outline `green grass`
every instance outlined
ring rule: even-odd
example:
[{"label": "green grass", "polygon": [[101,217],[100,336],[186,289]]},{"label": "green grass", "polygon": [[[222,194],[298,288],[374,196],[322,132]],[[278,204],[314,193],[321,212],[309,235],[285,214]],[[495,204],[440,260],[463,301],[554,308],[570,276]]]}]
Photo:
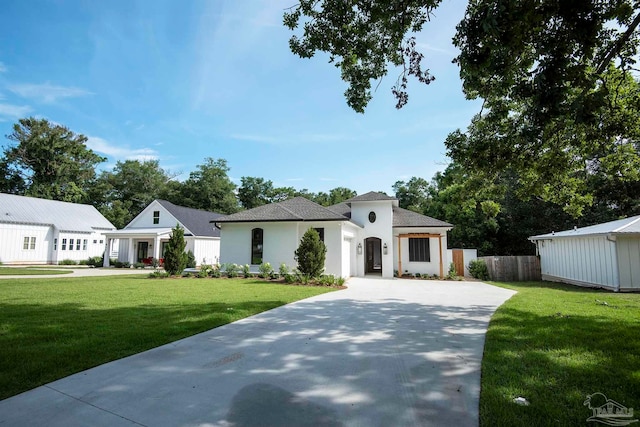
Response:
[{"label": "green grass", "polygon": [[[627,407],[640,408],[640,294],[617,294],[565,285],[539,282],[523,283],[493,283],[519,292],[502,305],[493,316],[487,333],[482,366],[482,386],[480,400],[480,420],[482,426],[565,426],[586,425],[586,419],[593,414],[583,403],[587,395],[599,392]],[[512,399],[522,396],[530,402],[530,406],[518,406]]]},{"label": "green grass", "polygon": [[298,300],[330,291],[330,288],[291,286],[244,279],[148,279],[137,276],[37,279],[0,279],[0,399],[5,398],[91,367],[143,351]]},{"label": "green grass", "polygon": [[0,266],[0,275],[43,275],[64,274],[68,274],[73,272],[71,271],[55,270],[47,269],[40,267],[4,267]]}]

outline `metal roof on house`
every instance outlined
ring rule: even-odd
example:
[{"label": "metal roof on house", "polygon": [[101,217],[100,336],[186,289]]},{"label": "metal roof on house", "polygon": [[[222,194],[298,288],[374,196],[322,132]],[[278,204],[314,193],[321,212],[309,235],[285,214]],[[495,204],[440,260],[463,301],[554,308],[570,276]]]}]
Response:
[{"label": "metal roof on house", "polygon": [[640,233],[640,215],[635,216],[619,220],[568,230],[529,237],[529,240],[538,240],[562,237],[574,237],[607,234],[625,234]]},{"label": "metal roof on house", "polygon": [[168,201],[159,199],[156,201],[160,204],[184,226],[188,230],[195,236],[220,237],[220,230],[213,226],[210,222],[214,221],[223,216],[222,214],[201,210],[176,205]]},{"label": "metal roof on house", "polygon": [[254,208],[214,219],[212,222],[219,223],[260,222],[293,221],[339,221],[348,220],[350,219],[327,208],[322,206],[303,197],[297,197],[280,202],[264,205]]},{"label": "metal roof on house", "polygon": [[0,222],[42,225],[51,225],[61,231],[74,232],[91,232],[95,230],[114,230],[115,226],[108,221],[95,207],[89,205],[66,202],[0,193]]},{"label": "metal roof on house", "polygon": [[405,209],[398,207],[393,207],[393,227],[453,227],[453,225],[449,223],[427,216]]},{"label": "metal roof on house", "polygon": [[392,201],[398,200],[394,197],[391,197],[383,193],[371,191],[371,192],[356,196],[345,201],[345,203],[357,202],[372,201],[381,201],[394,200]]}]

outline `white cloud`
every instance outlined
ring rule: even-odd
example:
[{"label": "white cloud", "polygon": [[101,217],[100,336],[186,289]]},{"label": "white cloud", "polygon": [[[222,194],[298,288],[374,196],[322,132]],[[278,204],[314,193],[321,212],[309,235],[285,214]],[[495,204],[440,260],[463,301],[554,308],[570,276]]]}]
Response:
[{"label": "white cloud", "polygon": [[28,115],[32,111],[32,108],[26,105],[21,106],[9,104],[0,103],[0,116],[15,118],[22,118]]},{"label": "white cloud", "polygon": [[74,87],[68,87],[53,85],[48,82],[41,84],[31,84],[27,83],[23,84],[17,84],[9,85],[8,89],[21,97],[33,99],[46,103],[53,103],[63,98],[81,97],[84,96],[92,95],[93,93],[83,89]]},{"label": "white cloud", "polygon": [[157,151],[149,148],[132,149],[127,147],[116,146],[102,138],[96,137],[88,136],[87,145],[91,149],[99,153],[107,155],[116,159],[147,161],[150,160],[157,160],[159,157]]}]

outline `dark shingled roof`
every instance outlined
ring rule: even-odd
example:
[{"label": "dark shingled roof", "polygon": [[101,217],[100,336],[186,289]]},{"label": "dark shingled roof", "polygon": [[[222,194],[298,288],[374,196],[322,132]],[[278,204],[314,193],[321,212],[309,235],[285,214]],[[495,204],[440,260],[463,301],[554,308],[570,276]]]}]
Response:
[{"label": "dark shingled roof", "polygon": [[398,207],[393,207],[393,227],[453,227],[453,225],[443,221],[433,218],[411,211]]},{"label": "dark shingled roof", "polygon": [[348,218],[351,218],[351,208],[347,203],[343,202],[336,204],[328,207],[326,208],[336,213],[344,216]]},{"label": "dark shingled roof", "polygon": [[212,222],[219,223],[258,222],[291,221],[339,221],[348,220],[348,218],[324,207],[303,197],[296,197],[281,202],[264,205],[244,211],[214,219]]},{"label": "dark shingled roof", "polygon": [[156,200],[187,229],[195,236],[220,237],[220,230],[212,226],[213,225],[209,223],[223,215],[217,213],[201,210],[179,206],[165,200]]},{"label": "dark shingled roof", "polygon": [[359,195],[345,201],[345,203],[365,201],[379,201],[394,200],[398,200],[394,197],[391,197],[383,193],[377,192],[372,191],[361,195]]}]

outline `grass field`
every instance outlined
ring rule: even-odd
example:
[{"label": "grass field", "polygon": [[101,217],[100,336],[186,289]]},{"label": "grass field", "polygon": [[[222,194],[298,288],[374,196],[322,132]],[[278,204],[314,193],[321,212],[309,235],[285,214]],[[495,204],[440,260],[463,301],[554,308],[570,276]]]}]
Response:
[{"label": "grass field", "polygon": [[155,280],[132,276],[88,278],[18,279],[0,279],[0,399],[5,398],[82,370],[171,342],[294,301],[330,291],[330,288],[293,286],[241,279],[173,279]]},{"label": "grass field", "polygon": [[56,270],[49,269],[38,267],[6,267],[0,266],[0,275],[42,275],[63,274],[67,274],[72,273],[72,271]]},{"label": "grass field", "polygon": [[[640,408],[640,294],[617,294],[558,284],[537,282],[533,283],[494,283],[519,292],[502,305],[493,316],[487,333],[482,368],[482,387],[480,403],[481,426],[564,426],[587,425],[586,420],[593,412],[583,404],[587,395],[599,392],[629,408]],[[530,406],[519,406],[512,401],[518,397],[524,397],[530,402]],[[593,400],[593,407],[605,402]]]}]

